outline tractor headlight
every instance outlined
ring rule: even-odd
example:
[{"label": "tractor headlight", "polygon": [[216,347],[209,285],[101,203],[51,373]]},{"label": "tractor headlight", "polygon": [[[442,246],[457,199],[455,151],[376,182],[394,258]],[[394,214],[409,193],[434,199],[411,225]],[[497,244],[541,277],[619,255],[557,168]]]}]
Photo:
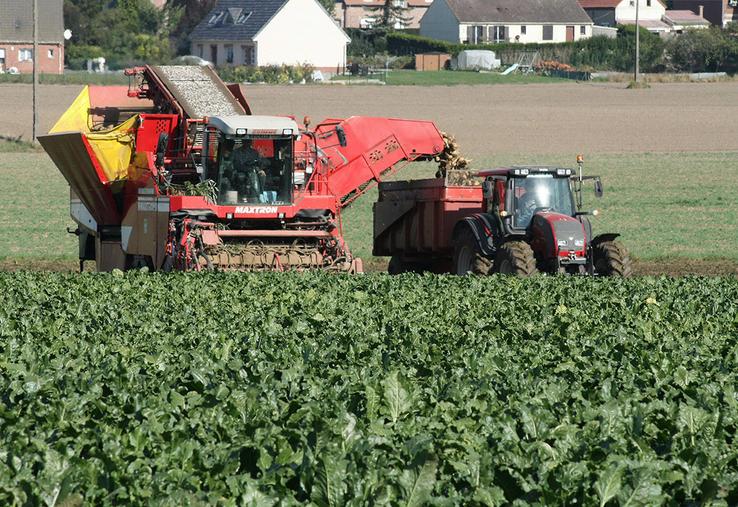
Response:
[{"label": "tractor headlight", "polygon": [[563,247],[568,246],[568,241],[566,240],[558,240],[557,244],[558,244],[559,247]]},{"label": "tractor headlight", "polygon": [[574,245],[577,247],[583,247],[584,245],[584,240],[582,239],[578,239],[574,241]]},{"label": "tractor headlight", "polygon": [[247,129],[243,128],[237,128],[236,130],[236,134],[239,135],[244,135],[247,133]]}]

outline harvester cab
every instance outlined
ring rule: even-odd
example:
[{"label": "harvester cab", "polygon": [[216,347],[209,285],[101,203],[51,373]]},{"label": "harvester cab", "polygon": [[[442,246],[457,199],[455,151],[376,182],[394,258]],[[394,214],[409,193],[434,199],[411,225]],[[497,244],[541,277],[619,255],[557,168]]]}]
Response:
[{"label": "harvester cab", "polygon": [[298,126],[292,118],[267,116],[230,116],[209,118],[206,128],[202,156],[203,180],[212,180],[218,190],[215,204],[227,206],[268,205],[274,206],[291,204],[293,200],[293,189],[304,185],[304,173],[296,175],[293,170],[295,140],[300,134]]},{"label": "harvester cab", "polygon": [[518,166],[481,171],[478,175],[485,179],[483,186],[483,214],[466,218],[457,226],[454,262],[456,273],[467,273],[480,266],[493,272],[521,275],[530,275],[536,272],[630,276],[632,270],[629,256],[624,246],[615,240],[619,234],[604,234],[594,237],[588,215],[598,215],[597,211],[583,211],[583,190],[585,181],[593,180],[595,196],[601,197],[603,193],[601,179],[597,176],[583,176],[583,159],[578,157],[578,169],[544,166]]}]

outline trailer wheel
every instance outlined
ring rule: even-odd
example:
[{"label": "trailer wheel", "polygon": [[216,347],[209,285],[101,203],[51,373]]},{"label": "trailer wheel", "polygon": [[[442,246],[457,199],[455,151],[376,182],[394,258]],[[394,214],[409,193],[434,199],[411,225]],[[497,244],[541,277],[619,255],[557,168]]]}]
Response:
[{"label": "trailer wheel", "polygon": [[477,240],[469,228],[464,228],[457,237],[454,243],[453,265],[455,274],[460,275],[466,275],[470,274],[477,275],[488,275],[492,265],[491,260],[484,256],[479,248]]},{"label": "trailer wheel", "polygon": [[511,241],[504,244],[498,249],[494,264],[494,273],[518,276],[531,276],[537,273],[536,262],[535,257],[530,245],[522,241]]},{"label": "trailer wheel", "polygon": [[397,255],[393,255],[390,260],[388,266],[388,274],[393,275],[397,275],[405,272],[405,266],[401,256]]},{"label": "trailer wheel", "polygon": [[632,263],[628,251],[620,242],[614,241],[605,241],[597,244],[593,247],[594,266],[595,273],[599,275],[608,276],[613,276],[628,277],[632,276]]}]

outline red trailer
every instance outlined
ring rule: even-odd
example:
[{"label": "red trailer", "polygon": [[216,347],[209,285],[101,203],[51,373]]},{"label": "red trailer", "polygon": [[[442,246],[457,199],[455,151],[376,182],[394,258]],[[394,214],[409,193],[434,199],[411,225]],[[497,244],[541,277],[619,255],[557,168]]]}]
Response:
[{"label": "red trailer", "polygon": [[479,175],[483,181],[480,186],[454,186],[443,178],[408,181],[382,182],[379,186],[379,199],[374,208],[374,237],[373,254],[377,256],[391,256],[389,271],[393,274],[409,271],[422,271],[483,274],[498,273],[527,276],[539,272],[577,274],[629,276],[632,271],[630,258],[624,246],[616,240],[619,234],[604,234],[594,237],[588,216],[597,213],[582,211],[582,188],[584,180],[594,180],[595,195],[602,196],[602,185],[598,176],[583,176],[581,162],[578,171],[566,168],[542,166],[519,166],[481,171]]},{"label": "red trailer", "polygon": [[448,185],[443,178],[406,181],[394,181],[379,183],[379,199],[374,206],[374,236],[373,255],[378,256],[392,256],[389,271],[394,274],[406,271],[423,271],[446,272],[452,271],[451,261],[454,247],[452,242],[453,230],[457,223],[464,218],[480,211],[482,206],[482,187]]}]

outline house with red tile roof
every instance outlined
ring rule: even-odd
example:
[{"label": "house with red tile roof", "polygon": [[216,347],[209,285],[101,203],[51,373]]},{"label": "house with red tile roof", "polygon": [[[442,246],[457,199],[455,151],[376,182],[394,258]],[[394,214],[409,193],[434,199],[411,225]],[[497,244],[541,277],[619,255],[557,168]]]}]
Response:
[{"label": "house with red tile roof", "polygon": [[685,10],[689,10],[702,16],[715,26],[723,27],[732,22],[738,22],[738,0],[672,0],[672,5],[674,9]]},{"label": "house with red tile roof", "polygon": [[[385,4],[384,0],[336,0],[334,15],[343,28],[370,28],[375,25],[380,12],[380,8]],[[419,22],[434,0],[393,0],[394,5],[405,8],[401,19],[395,20],[394,28],[399,29],[419,29]]]},{"label": "house with red tile roof", "polygon": [[686,28],[702,28],[710,25],[701,15],[695,13],[689,14],[681,10],[677,11],[667,10],[665,0],[578,0],[580,5],[590,17],[596,26],[614,27],[616,25],[634,25],[636,17],[636,2],[638,2],[638,25],[654,33],[661,35],[680,32]]}]

